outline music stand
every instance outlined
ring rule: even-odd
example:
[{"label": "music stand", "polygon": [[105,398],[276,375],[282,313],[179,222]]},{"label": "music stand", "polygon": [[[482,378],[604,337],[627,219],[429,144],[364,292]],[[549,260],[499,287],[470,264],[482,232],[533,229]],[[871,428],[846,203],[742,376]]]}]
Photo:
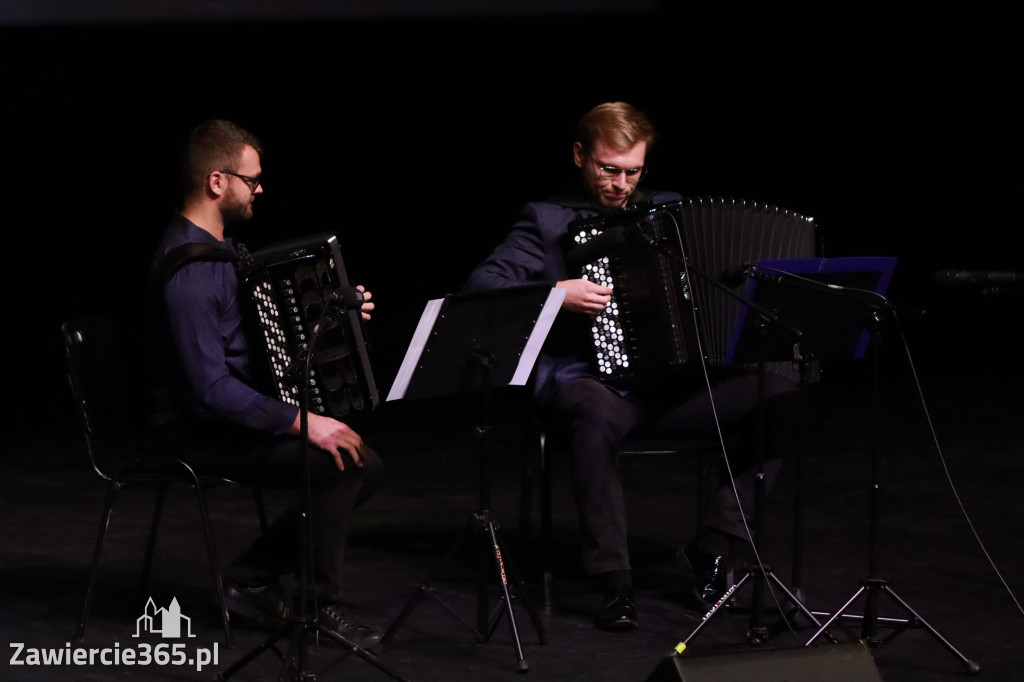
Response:
[{"label": "music stand", "polygon": [[[800,440],[796,447],[791,589],[799,596],[802,566],[803,402],[809,381],[808,372],[809,363],[821,360],[862,359],[866,354],[874,321],[872,316],[888,289],[896,263],[895,257],[847,257],[768,260],[760,260],[748,272],[747,296],[756,304],[770,309],[799,328],[802,333],[799,350],[801,403],[800,408]],[[736,362],[764,349],[752,349],[753,328],[759,324],[749,308],[743,308],[727,356],[727,362]],[[757,340],[769,346],[768,352],[777,355],[783,352],[777,339],[774,344],[765,338],[774,331],[768,326]]]},{"label": "music stand", "polygon": [[[476,430],[479,447],[479,502],[477,510],[470,514],[465,528],[420,585],[381,639],[383,645],[390,640],[426,593],[435,598],[482,642],[489,639],[502,616],[506,616],[515,648],[518,672],[527,672],[529,666],[523,654],[509,587],[510,583],[526,607],[542,644],[545,633],[537,613],[525,595],[510,558],[503,550],[498,526],[490,509],[490,480],[488,443],[491,426],[491,392],[495,387],[526,384],[537,356],[565,296],[565,291],[545,285],[531,285],[475,294],[453,295],[427,303],[387,401],[479,393],[481,410],[480,423]],[[477,624],[475,628],[435,594],[432,588],[434,579],[465,542],[473,537],[478,540],[477,593]],[[501,591],[498,604],[493,613],[489,612],[487,564],[492,561]]]},{"label": "music stand", "polygon": [[[839,258],[816,258],[759,260],[747,273],[749,277],[746,297],[753,303],[773,311],[801,331],[819,359],[860,359],[865,356],[870,337],[865,306],[877,306],[888,289],[896,263],[896,257],[843,257]],[[788,349],[779,345],[787,339],[778,336],[762,339],[751,331],[762,324],[754,312],[744,306],[740,311],[725,360],[730,363],[756,358],[765,342],[768,355],[784,355]]]},{"label": "music stand", "polygon": [[[746,295],[751,301],[776,312],[801,330],[800,379],[802,397],[810,380],[807,375],[809,363],[813,360],[863,359],[869,345],[868,312],[888,290],[896,262],[894,257],[842,257],[829,259],[821,258],[760,260],[750,270]],[[745,307],[740,310],[738,321],[725,359],[729,363],[761,351],[754,343],[766,344],[769,355],[782,355],[786,350],[779,338],[764,338],[774,331],[766,328],[759,338],[751,330],[759,323],[752,311]],[[801,441],[795,458],[794,533],[791,587],[799,594],[802,563],[802,492],[803,458]]]},{"label": "music stand", "polygon": [[[816,259],[797,261],[764,261],[757,264],[755,278],[773,280],[782,285],[791,285],[806,292],[830,292],[835,313],[855,316],[858,308],[862,310],[863,330],[854,345],[838,343],[827,335],[827,326],[819,332],[827,352],[836,353],[853,348],[854,358],[869,357],[872,388],[871,479],[869,483],[869,520],[868,575],[855,592],[835,613],[814,613],[828,618],[804,645],[809,646],[837,620],[842,617],[862,621],[861,639],[870,646],[881,647],[910,627],[921,626],[961,662],[972,675],[980,672],[980,665],[963,654],[889,587],[887,579],[880,577],[878,567],[878,550],[880,523],[880,454],[877,441],[880,375],[880,356],[882,313],[892,311],[895,307],[883,298],[895,264],[895,258],[836,259],[830,275],[826,275],[825,265]],[[909,617],[904,619],[879,617],[878,597],[883,592]],[[848,278],[855,284],[822,286],[809,280],[829,281],[840,276]],[[846,612],[862,594],[865,598],[864,614],[859,615]],[[880,621],[897,629],[885,639],[879,638],[878,631]]]}]

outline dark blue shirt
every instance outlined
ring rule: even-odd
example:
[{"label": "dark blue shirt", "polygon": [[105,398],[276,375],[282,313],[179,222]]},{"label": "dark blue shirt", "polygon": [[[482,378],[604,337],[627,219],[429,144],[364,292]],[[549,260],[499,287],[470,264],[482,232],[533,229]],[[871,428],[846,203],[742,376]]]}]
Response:
[{"label": "dark blue shirt", "polygon": [[[185,414],[221,418],[236,424],[276,434],[285,433],[294,422],[299,409],[262,393],[254,387],[253,359],[246,334],[242,306],[239,299],[239,282],[235,264],[230,262],[200,261],[185,265],[170,278],[163,290],[163,301],[165,310],[163,330],[167,337],[163,361],[170,364],[163,373],[173,385],[168,387],[175,399],[177,409]],[[170,223],[155,254],[154,268],[166,253],[183,243],[205,243],[234,252],[234,239],[220,241],[179,214]]]}]

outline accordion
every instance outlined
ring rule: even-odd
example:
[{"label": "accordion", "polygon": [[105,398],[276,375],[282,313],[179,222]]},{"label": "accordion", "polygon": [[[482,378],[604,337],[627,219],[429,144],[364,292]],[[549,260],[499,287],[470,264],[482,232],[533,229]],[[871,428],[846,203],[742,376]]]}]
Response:
[{"label": "accordion", "polygon": [[265,376],[272,395],[287,403],[302,407],[303,388],[307,389],[309,412],[341,419],[376,408],[379,400],[363,332],[361,315],[356,301],[347,306],[343,304],[344,292],[352,292],[335,235],[321,235],[272,245],[254,252],[246,258],[240,271],[241,297],[247,303],[252,337],[263,352]]},{"label": "accordion", "polygon": [[[814,219],[774,206],[738,200],[684,199],[579,220],[570,225],[567,263],[571,273],[612,288],[611,300],[602,314],[596,316],[591,329],[597,374],[609,383],[626,384],[665,376],[668,372],[704,362],[713,366],[731,365],[729,356],[738,324],[746,282],[745,267],[759,260],[812,257],[818,254]],[[792,362],[768,362],[768,372],[793,376]]]}]

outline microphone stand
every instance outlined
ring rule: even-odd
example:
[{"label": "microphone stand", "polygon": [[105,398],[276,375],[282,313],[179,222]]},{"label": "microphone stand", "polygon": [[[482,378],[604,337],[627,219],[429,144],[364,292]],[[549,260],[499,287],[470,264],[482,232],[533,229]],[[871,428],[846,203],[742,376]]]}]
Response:
[{"label": "microphone stand", "polygon": [[[880,352],[881,344],[882,312],[902,309],[920,315],[921,311],[910,309],[890,303],[875,292],[806,280],[788,273],[777,272],[772,275],[757,273],[763,277],[821,292],[825,291],[832,296],[840,296],[870,310],[866,326],[869,330],[869,353],[872,409],[871,424],[871,478],[868,492],[869,516],[868,577],[863,580],[860,587],[835,614],[815,613],[828,619],[804,646],[810,646],[834,622],[842,617],[861,621],[862,627],[860,638],[867,645],[881,647],[909,628],[919,626],[924,628],[965,665],[972,675],[980,671],[980,665],[966,657],[928,623],[890,588],[886,579],[879,575],[879,542],[881,519],[879,506],[881,495],[880,473],[881,465],[880,449],[878,443],[881,372]],[[888,595],[909,617],[904,619],[884,618],[879,615],[878,597],[882,593]],[[866,598],[863,615],[846,614],[847,609],[862,595]],[[881,640],[878,629],[880,623],[897,628],[887,637]]]},{"label": "microphone stand", "polygon": [[[275,634],[264,640],[215,678],[220,681],[227,680],[266,650],[271,649],[283,660],[279,679],[303,682],[318,680],[317,672],[310,669],[308,659],[309,637],[323,634],[399,682],[410,682],[407,678],[381,663],[376,655],[335,632],[327,631],[319,622],[315,596],[310,588],[312,533],[308,427],[310,365],[320,333],[324,326],[335,322],[332,316],[333,312],[343,312],[350,303],[336,304],[341,299],[332,295],[322,310],[320,319],[313,325],[310,342],[285,371],[285,375],[294,377],[300,365],[305,368],[301,377],[300,426],[299,443],[301,460],[299,488],[299,517],[298,614]],[[277,642],[287,636],[290,643],[286,653],[282,656],[276,646]]]},{"label": "microphone stand", "polygon": [[[981,670],[980,664],[966,657],[890,588],[887,580],[879,575],[879,542],[881,517],[879,508],[881,459],[878,444],[878,418],[880,399],[880,369],[881,317],[877,311],[871,316],[872,324],[870,341],[872,410],[871,429],[871,479],[869,483],[869,518],[868,577],[861,581],[860,588],[833,614],[816,614],[830,617],[804,645],[809,647],[827,627],[841,617],[862,621],[861,639],[870,646],[880,647],[894,639],[906,629],[916,626],[922,627],[963,664],[971,675],[976,674]],[[883,618],[879,616],[878,597],[883,592],[908,615],[906,619]],[[847,614],[847,610],[862,594],[865,598],[863,615]],[[887,638],[879,639],[878,629],[880,621],[896,628]],[[894,306],[884,304],[888,309]]]},{"label": "microphone stand", "polygon": [[[817,626],[821,625],[811,610],[776,576],[771,567],[760,563],[760,532],[766,495],[764,475],[764,399],[766,376],[766,338],[768,329],[774,327],[784,329],[796,349],[804,333],[789,324],[773,311],[737,293],[733,289],[710,277],[689,263],[677,225],[678,254],[644,233],[638,222],[634,227],[636,235],[640,237],[645,245],[681,264],[687,281],[692,281],[692,274],[748,307],[757,314],[759,322],[757,427],[759,436],[757,451],[755,495],[755,515],[752,541],[758,564],[745,566],[745,575],[725,592],[723,596],[705,614],[698,625],[677,648],[681,652],[687,645],[750,579],[755,578],[750,627],[746,638],[754,645],[761,645],[768,637],[762,618],[763,611],[764,581],[770,580],[802,614]],[[801,362],[801,388],[806,384],[803,380],[807,363]],[[800,527],[798,519],[795,524],[798,531]],[[837,642],[827,632],[830,641]]]},{"label": "microphone stand", "polygon": [[[768,329],[776,325],[787,331],[793,340],[794,356],[804,334],[790,325],[773,312],[737,294],[730,288],[708,277],[698,269],[687,264],[687,274],[693,273],[756,311],[759,321],[758,327],[759,335],[757,424],[758,438],[756,469],[754,526],[752,530],[752,543],[755,551],[756,563],[744,565],[744,575],[706,612],[701,621],[677,648],[681,652],[710,621],[750,580],[754,579],[749,629],[746,636],[750,643],[757,646],[767,641],[769,635],[763,621],[763,607],[765,581],[769,581],[780,590],[795,608],[817,626],[821,625],[814,614],[774,572],[771,566],[760,562],[760,543],[763,525],[764,507],[767,495],[764,471],[764,437],[765,425],[764,408],[766,377],[766,365],[765,348]],[[806,363],[801,358],[801,392],[806,384]],[[794,522],[796,531],[800,532],[801,519],[797,516]],[[799,550],[799,537],[794,539],[794,552]],[[799,459],[802,455],[798,448],[798,470],[803,466]],[[835,639],[826,631],[826,636],[835,644]]]}]

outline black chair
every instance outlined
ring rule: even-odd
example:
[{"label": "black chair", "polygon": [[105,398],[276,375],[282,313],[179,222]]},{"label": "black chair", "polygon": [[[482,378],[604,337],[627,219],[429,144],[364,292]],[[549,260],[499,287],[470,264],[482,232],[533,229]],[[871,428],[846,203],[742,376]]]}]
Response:
[{"label": "black chair", "polygon": [[[527,539],[532,533],[533,491],[536,486],[539,490],[539,511],[541,531],[544,603],[547,608],[553,604],[552,587],[554,577],[550,562],[552,557],[552,460],[556,451],[564,450],[563,446],[553,443],[539,418],[534,425],[536,433],[533,441],[536,445],[524,455],[520,502],[519,526],[521,535]],[[698,462],[697,493],[696,536],[703,530],[711,504],[718,473],[717,464],[721,452],[718,441],[710,438],[675,436],[647,433],[636,433],[625,438],[618,451],[619,459],[641,456],[696,457]]]},{"label": "black chair", "polygon": [[[207,506],[206,488],[217,485],[240,485],[227,479],[201,476],[184,460],[155,454],[149,443],[144,415],[135,413],[140,401],[130,399],[125,380],[129,366],[128,344],[120,344],[114,321],[104,318],[83,318],[66,321],[62,326],[69,382],[80,420],[84,447],[93,471],[107,483],[107,494],[93,556],[85,602],[78,628],[77,640],[82,641],[95,596],[100,561],[116,495],[126,487],[147,486],[156,489],[156,498],[140,581],[140,595],[145,598],[152,561],[167,490],[171,485],[182,484],[192,488],[198,504],[218,605],[228,647],[232,646],[231,629]],[[261,528],[266,532],[267,524],[261,490],[253,487]]]}]

